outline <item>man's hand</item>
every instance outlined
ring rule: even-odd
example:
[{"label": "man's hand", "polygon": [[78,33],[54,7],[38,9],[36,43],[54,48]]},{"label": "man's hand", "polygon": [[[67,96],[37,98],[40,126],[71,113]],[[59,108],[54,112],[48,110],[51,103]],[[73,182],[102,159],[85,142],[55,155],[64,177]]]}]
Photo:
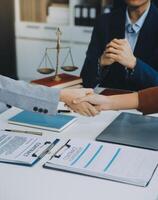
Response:
[{"label": "man's hand", "polygon": [[61,101],[62,101],[71,109],[75,112],[82,114],[80,115],[90,116],[94,116],[98,114],[99,112],[94,106],[87,102],[83,102],[76,104],[73,103],[74,100],[77,99],[81,98],[94,94],[93,89],[63,89],[62,91],[61,89],[60,100]]},{"label": "man's hand", "polygon": [[101,105],[105,103],[106,101],[106,96],[102,95],[94,94],[90,94],[92,95],[88,95],[84,97],[80,98],[74,100],[73,103],[77,104],[83,102],[87,102],[93,105]]},{"label": "man's hand", "polygon": [[73,103],[73,100],[79,98],[85,97],[87,95],[93,94],[93,89],[87,89],[81,88],[83,89],[65,89],[61,90],[60,95],[60,101],[61,101],[68,105],[68,106]]},{"label": "man's hand", "polygon": [[109,58],[114,60],[114,61],[119,63],[125,67],[126,67],[130,69],[134,69],[134,68],[136,64],[136,58],[133,54],[132,50],[129,43],[126,39],[115,39],[113,40],[107,45],[106,50],[106,54]]},{"label": "man's hand", "polygon": [[93,95],[89,95],[82,98],[76,99],[73,101],[73,103],[78,105],[79,104],[83,102],[87,102],[95,106],[95,109],[98,110],[99,113],[101,110],[110,110],[112,107],[112,103],[111,99],[107,96],[95,94],[91,94]]},{"label": "man's hand", "polygon": [[100,59],[100,65],[101,67],[105,67],[110,65],[114,63],[116,61],[110,57],[109,56],[106,52],[106,50],[105,50],[102,55]]},{"label": "man's hand", "polygon": [[74,104],[73,103],[69,105],[70,109],[74,110],[73,111],[85,116],[90,116],[88,117],[94,116],[98,114],[99,114],[99,110],[96,109],[95,106],[94,106],[87,102],[80,102],[82,103]]},{"label": "man's hand", "polygon": [[107,96],[94,94],[95,95],[89,95],[85,97],[78,99],[74,100],[74,103],[78,105],[77,103],[86,102],[93,104],[98,111],[105,110],[112,110],[129,109],[137,109],[139,105],[139,97],[137,92],[134,93],[118,95]]}]

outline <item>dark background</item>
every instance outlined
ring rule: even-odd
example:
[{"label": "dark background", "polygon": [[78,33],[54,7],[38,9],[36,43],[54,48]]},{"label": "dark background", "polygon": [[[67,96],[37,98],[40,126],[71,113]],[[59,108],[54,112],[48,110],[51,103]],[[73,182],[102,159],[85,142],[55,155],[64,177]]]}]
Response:
[{"label": "dark background", "polygon": [[[114,3],[114,9],[118,8],[119,7],[124,5],[124,0],[115,0],[113,1]],[[152,0],[150,1],[154,2],[154,3],[158,8],[158,0]]]},{"label": "dark background", "polygon": [[11,77],[16,79],[17,78],[16,73],[16,66],[15,51],[15,47],[14,28],[14,1],[12,0],[0,0],[1,4],[0,2],[0,74],[3,75]]}]

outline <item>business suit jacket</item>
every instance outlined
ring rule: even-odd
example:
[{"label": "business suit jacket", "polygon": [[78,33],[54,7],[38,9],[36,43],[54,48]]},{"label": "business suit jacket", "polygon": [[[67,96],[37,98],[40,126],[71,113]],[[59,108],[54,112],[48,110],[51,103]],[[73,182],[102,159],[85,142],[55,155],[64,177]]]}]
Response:
[{"label": "business suit jacket", "polygon": [[98,60],[104,51],[107,44],[108,43],[115,38],[120,39],[125,38],[125,23],[126,17],[125,12],[125,8],[122,8],[113,12],[109,14],[104,14],[97,19],[87,53],[87,54],[83,68],[81,72],[81,76],[83,79],[83,85],[86,87],[95,87],[99,83],[101,86],[106,87],[117,88],[122,89],[137,90],[158,85],[158,22],[158,10],[152,3],[148,14],[142,28],[141,28],[137,43],[133,54],[137,57],[137,61],[136,66],[134,72],[128,70],[128,74],[124,67],[117,63],[103,69],[98,74]]},{"label": "business suit jacket", "polygon": [[16,81],[14,80],[0,75],[0,102],[2,102],[8,105],[18,107],[25,110],[43,113],[48,114],[56,114],[57,107],[59,100],[59,96],[60,90],[46,87],[38,85],[32,85],[27,83],[23,81]]}]

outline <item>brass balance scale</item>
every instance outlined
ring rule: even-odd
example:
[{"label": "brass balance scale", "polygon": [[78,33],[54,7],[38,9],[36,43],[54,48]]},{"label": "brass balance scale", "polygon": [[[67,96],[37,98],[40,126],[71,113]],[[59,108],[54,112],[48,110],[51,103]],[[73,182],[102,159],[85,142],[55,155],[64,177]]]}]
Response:
[{"label": "brass balance scale", "polygon": [[[63,71],[70,72],[74,71],[78,69],[79,68],[75,66],[74,63],[72,55],[71,48],[69,47],[61,47],[60,42],[61,41],[61,37],[62,33],[58,27],[56,34],[57,36],[57,42],[56,47],[52,48],[46,48],[45,51],[44,55],[37,70],[39,73],[44,74],[50,74],[55,72],[55,76],[53,78],[54,81],[60,81],[61,79],[61,77],[59,75],[59,69],[61,68]],[[66,55],[61,66],[59,64],[60,58],[60,54],[63,49],[66,49],[67,51]],[[54,50],[56,54],[56,67],[54,68],[53,66],[52,57],[50,57],[49,52]],[[68,58],[70,58],[71,64],[71,65],[66,66],[65,64]]]}]

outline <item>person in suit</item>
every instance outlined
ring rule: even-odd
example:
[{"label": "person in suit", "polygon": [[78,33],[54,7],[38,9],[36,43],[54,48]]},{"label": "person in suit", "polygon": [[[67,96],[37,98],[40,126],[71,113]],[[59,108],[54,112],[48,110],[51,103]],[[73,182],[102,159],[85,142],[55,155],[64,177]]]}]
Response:
[{"label": "person in suit", "polygon": [[146,114],[158,113],[158,87],[151,87],[153,88],[149,88],[141,90],[137,92],[132,92],[132,93],[116,95],[108,96],[101,95],[95,94],[89,95],[85,97],[78,99],[76,99],[72,102],[76,104],[83,102],[87,102],[97,106],[95,108],[101,111],[102,110],[113,110],[136,109],[141,112],[145,115]]},{"label": "person in suit", "polygon": [[0,75],[0,102],[2,102],[10,107],[11,106],[19,107],[19,108],[30,111],[35,112],[52,115],[56,114],[57,110],[58,102],[61,101],[63,102],[76,112],[77,112],[83,115],[93,116],[97,114],[98,114],[98,112],[95,108],[95,107],[90,104],[86,102],[84,102],[78,105],[73,105],[72,101],[76,98],[83,97],[86,95],[92,94],[94,90],[90,89],[62,89],[62,90],[55,88],[51,88],[43,86],[30,84],[23,81],[17,81],[7,77]]},{"label": "person in suit", "polygon": [[96,22],[93,32],[92,36],[91,41],[88,48],[86,57],[83,68],[81,72],[81,76],[83,80],[83,85],[86,87],[91,87],[93,88],[98,85],[104,87],[123,89],[138,91],[138,90],[158,85],[158,14],[158,10],[155,5],[148,0],[124,0],[126,6],[116,10],[108,14],[104,14],[99,17]]}]

